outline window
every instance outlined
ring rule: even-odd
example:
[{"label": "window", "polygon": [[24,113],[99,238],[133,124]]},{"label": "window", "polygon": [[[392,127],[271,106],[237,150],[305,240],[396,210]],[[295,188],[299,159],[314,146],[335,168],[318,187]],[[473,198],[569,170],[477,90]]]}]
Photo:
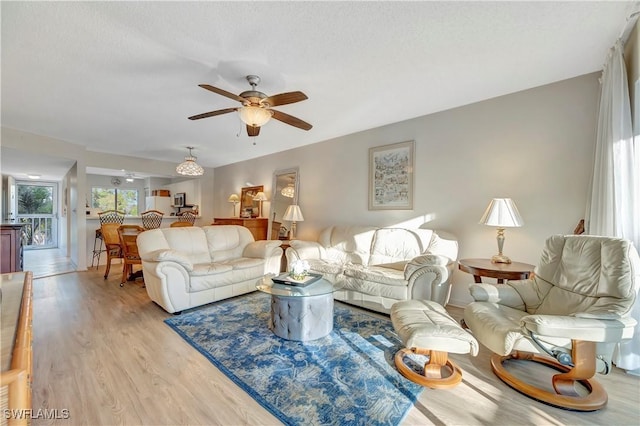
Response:
[{"label": "window", "polygon": [[134,189],[120,189],[112,188],[92,187],[91,206],[102,211],[111,210],[116,210],[123,211],[125,215],[136,216],[139,214],[138,209],[138,190]]}]

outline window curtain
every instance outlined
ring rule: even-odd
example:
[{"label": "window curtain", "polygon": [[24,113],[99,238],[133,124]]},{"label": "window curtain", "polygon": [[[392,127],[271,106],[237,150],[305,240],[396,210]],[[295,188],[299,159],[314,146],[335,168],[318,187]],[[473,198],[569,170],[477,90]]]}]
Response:
[{"label": "window curtain", "polygon": [[[594,169],[590,201],[587,210],[587,232],[592,235],[620,237],[633,241],[636,248],[640,248],[640,163],[639,136],[634,139],[627,77],[623,54],[624,46],[619,39],[610,51],[602,74]],[[640,373],[640,295],[638,295],[631,314],[639,323],[631,340],[622,343],[618,346],[614,355],[614,362],[618,367]]]}]

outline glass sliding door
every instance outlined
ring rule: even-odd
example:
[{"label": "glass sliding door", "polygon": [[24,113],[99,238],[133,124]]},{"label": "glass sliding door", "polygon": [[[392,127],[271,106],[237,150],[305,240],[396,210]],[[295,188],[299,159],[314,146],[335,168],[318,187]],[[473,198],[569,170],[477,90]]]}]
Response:
[{"label": "glass sliding door", "polygon": [[26,225],[23,229],[23,233],[25,249],[40,248],[55,248],[58,246],[57,233],[58,220],[57,207],[57,194],[58,184],[49,182],[35,183],[31,181],[16,181],[16,185],[17,191],[15,211],[17,211],[16,221],[19,223],[25,223]]}]

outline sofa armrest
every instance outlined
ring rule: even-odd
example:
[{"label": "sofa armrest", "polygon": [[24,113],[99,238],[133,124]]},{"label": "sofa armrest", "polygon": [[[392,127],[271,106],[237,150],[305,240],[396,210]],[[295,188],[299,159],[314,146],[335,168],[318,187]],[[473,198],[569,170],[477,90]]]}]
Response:
[{"label": "sofa armrest", "polygon": [[469,290],[472,296],[475,301],[488,302],[494,303],[525,311],[525,304],[520,295],[514,288],[506,284],[485,284],[479,283],[469,285]]},{"label": "sofa armrest", "polygon": [[297,258],[292,258],[292,260],[301,259],[320,259],[324,257],[324,247],[319,243],[314,241],[292,240],[290,243],[290,248],[293,249],[291,252],[293,256],[297,256]]},{"label": "sofa armrest", "polygon": [[[249,243],[244,249],[243,252],[243,257],[256,258],[260,258],[265,259],[279,253],[275,250],[280,247],[282,243],[280,240],[260,240]],[[281,250],[278,255],[281,256]]]},{"label": "sofa armrest", "polygon": [[179,264],[184,267],[188,271],[193,271],[193,265],[188,256],[181,252],[175,250],[167,249],[162,249],[154,251],[142,255],[141,260],[149,262],[161,262],[170,261],[175,262]]},{"label": "sofa armrest", "polygon": [[635,321],[629,318],[623,318],[616,320],[589,318],[581,318],[573,316],[541,315],[529,315],[521,318],[520,322],[523,327],[539,336],[555,337],[594,342],[617,342],[625,338],[630,328],[633,329]]},{"label": "sofa armrest", "polygon": [[424,254],[411,259],[406,265],[404,271],[405,278],[408,282],[408,290],[410,299],[424,299],[434,301],[445,306],[449,298],[451,284],[450,281],[450,259],[445,256],[430,254]]},{"label": "sofa armrest", "polygon": [[440,255],[430,254],[423,254],[412,259],[405,265],[404,269],[405,279],[410,279],[410,276],[414,274],[418,270],[425,267],[432,266],[438,266],[446,268],[450,261],[448,257]]}]

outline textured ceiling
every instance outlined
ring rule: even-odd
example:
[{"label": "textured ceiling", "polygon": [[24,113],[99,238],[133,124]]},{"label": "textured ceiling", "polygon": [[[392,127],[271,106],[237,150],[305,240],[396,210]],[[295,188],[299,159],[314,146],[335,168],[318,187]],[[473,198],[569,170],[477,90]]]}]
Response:
[{"label": "textured ceiling", "polygon": [[[607,52],[624,28],[628,16],[639,6],[635,2],[159,2],[2,2],[1,125],[85,145],[88,150],[178,162],[186,155],[186,146],[193,146],[202,166],[214,167],[333,138],[600,70]],[[186,119],[191,115],[240,105],[235,101],[197,87],[204,82],[237,94],[250,88],[244,76],[255,73],[263,79],[258,89],[269,95],[294,90],[306,92],[309,100],[276,108],[313,124],[314,128],[307,132],[273,120],[264,126],[258,138],[249,138],[235,113],[194,121]],[[7,173],[15,162],[3,152],[3,173]]]}]

